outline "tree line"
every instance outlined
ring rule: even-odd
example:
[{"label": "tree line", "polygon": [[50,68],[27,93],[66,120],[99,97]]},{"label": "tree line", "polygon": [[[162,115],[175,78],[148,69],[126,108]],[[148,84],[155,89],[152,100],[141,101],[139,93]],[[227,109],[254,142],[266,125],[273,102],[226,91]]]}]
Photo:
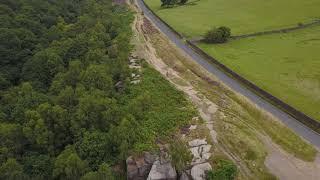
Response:
[{"label": "tree line", "polygon": [[[123,158],[132,144],[123,139],[127,138],[124,130],[138,115],[130,114],[123,104],[139,103],[144,98],[136,99],[126,98],[129,74],[127,59],[130,48],[129,41],[131,33],[129,24],[132,20],[132,15],[124,8],[112,5],[111,0],[9,0],[1,0],[0,5],[0,179],[114,179],[114,174],[110,168],[116,161]],[[122,83],[124,88],[119,90],[115,85],[118,81]]]},{"label": "tree line", "polygon": [[138,73],[128,68],[128,57],[132,48],[130,44],[131,32],[132,13],[123,7],[113,6],[111,0],[0,0],[0,7],[0,179],[80,179],[84,180],[95,179],[121,179],[122,166],[129,154],[155,149],[155,141],[166,137],[180,125],[185,125],[197,112],[190,103],[184,97],[183,93],[177,91],[163,78],[156,72],[143,63],[142,77],[140,85],[134,85],[130,83],[131,73]]}]

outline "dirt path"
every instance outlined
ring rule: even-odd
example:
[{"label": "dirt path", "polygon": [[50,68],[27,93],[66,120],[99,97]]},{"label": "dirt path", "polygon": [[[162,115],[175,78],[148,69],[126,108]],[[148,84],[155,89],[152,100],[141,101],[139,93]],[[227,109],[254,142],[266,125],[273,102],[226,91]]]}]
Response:
[{"label": "dirt path", "polygon": [[309,180],[319,180],[320,178],[320,158],[319,154],[314,162],[306,162],[296,158],[289,154],[285,152],[277,145],[273,143],[270,139],[271,138],[264,138],[265,144],[267,148],[269,153],[265,161],[265,164],[268,169],[275,175],[280,179],[287,180],[300,180],[304,179]]},{"label": "dirt path", "polygon": [[[143,15],[137,13],[133,26],[134,36],[132,42],[135,46],[135,50],[134,55],[144,59],[158,71],[178,89],[184,92],[197,107],[201,116],[210,132],[210,135],[214,144],[224,151],[238,166],[243,174],[247,177],[252,178],[250,171],[243,162],[242,162],[231,152],[221,144],[218,143],[217,138],[217,134],[214,130],[213,126],[214,122],[214,117],[218,110],[218,106],[196,90],[191,83],[179,76],[179,72],[165,64],[163,60],[157,56],[157,53],[153,46],[148,39],[148,37],[142,29],[144,21]],[[320,179],[320,155],[315,162],[305,162],[292,156],[284,151],[269,138],[267,137],[262,138],[268,152],[268,155],[265,162],[266,167],[276,176],[281,179],[295,180],[296,179],[309,179],[313,180]],[[177,80],[185,82],[183,84],[177,83]]]}]

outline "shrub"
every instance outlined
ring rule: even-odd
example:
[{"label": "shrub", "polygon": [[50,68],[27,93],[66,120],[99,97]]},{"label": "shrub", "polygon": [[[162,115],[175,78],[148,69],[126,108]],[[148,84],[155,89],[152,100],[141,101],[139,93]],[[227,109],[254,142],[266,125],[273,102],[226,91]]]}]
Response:
[{"label": "shrub", "polygon": [[228,160],[222,159],[218,159],[220,160],[217,160],[213,170],[209,171],[208,170],[207,176],[207,180],[231,180],[235,179],[235,178],[237,174],[237,169],[236,165],[232,162]]},{"label": "shrub", "polygon": [[216,28],[214,28],[210,30],[205,34],[205,39],[204,37],[205,42],[210,43],[222,43],[226,42],[231,35],[231,29],[227,27],[223,26],[222,27]]}]

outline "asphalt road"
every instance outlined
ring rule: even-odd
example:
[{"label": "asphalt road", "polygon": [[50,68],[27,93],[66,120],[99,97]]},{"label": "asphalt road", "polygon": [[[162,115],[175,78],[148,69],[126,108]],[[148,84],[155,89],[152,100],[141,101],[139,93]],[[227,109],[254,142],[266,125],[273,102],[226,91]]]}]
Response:
[{"label": "asphalt road", "polygon": [[297,120],[283,111],[274,106],[242,85],[242,84],[235,80],[230,77],[220,70],[214,65],[208,61],[198,54],[184,42],[175,34],[163,23],[155,16],[153,14],[144,4],[141,0],[136,0],[138,6],[143,13],[147,17],[169,38],[175,45],[181,49],[193,59],[196,62],[204,68],[211,73],[226,85],[230,87],[234,91],[246,97],[254,103],[259,107],[270,113],[284,123],[287,127],[291,129],[306,140],[308,141],[319,149],[320,149],[320,134],[317,133],[301,123]]}]

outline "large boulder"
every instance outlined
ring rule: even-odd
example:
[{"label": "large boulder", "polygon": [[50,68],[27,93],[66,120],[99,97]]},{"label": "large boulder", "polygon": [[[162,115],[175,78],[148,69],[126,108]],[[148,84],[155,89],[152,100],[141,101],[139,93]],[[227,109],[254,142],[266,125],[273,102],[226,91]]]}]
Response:
[{"label": "large boulder", "polygon": [[196,139],[194,140],[193,140],[188,143],[190,147],[198,147],[196,146],[206,145],[207,144],[206,139]]},{"label": "large boulder", "polygon": [[177,174],[175,169],[172,165],[171,162],[166,162],[162,163],[158,160],[156,161],[155,161],[152,167],[147,180],[177,180]]},{"label": "large boulder", "polygon": [[193,158],[191,164],[191,165],[198,164],[206,162],[210,158],[212,154],[210,152],[212,145],[208,144],[207,143],[206,139],[196,139],[194,140],[193,140],[188,143],[191,148],[190,147],[191,154],[192,152]]},{"label": "large boulder", "polygon": [[143,156],[134,158],[135,157],[130,156],[126,161],[127,167],[127,179],[130,180],[144,180],[147,178],[150,171],[152,167],[153,163],[156,159],[156,156],[149,154],[151,153],[145,152]]},{"label": "large boulder", "polygon": [[180,176],[179,180],[192,180],[190,178],[186,172],[182,172]]},{"label": "large boulder", "polygon": [[202,146],[194,147],[190,148],[191,154],[192,152],[193,158],[191,164],[194,165],[192,164],[197,164],[207,162],[207,160],[211,157],[210,148],[211,150],[211,145],[200,145]]},{"label": "large boulder", "polygon": [[206,178],[206,172],[212,169],[211,165],[208,163],[202,163],[204,164],[199,164],[192,167],[191,171],[191,175],[193,180],[205,180]]}]

